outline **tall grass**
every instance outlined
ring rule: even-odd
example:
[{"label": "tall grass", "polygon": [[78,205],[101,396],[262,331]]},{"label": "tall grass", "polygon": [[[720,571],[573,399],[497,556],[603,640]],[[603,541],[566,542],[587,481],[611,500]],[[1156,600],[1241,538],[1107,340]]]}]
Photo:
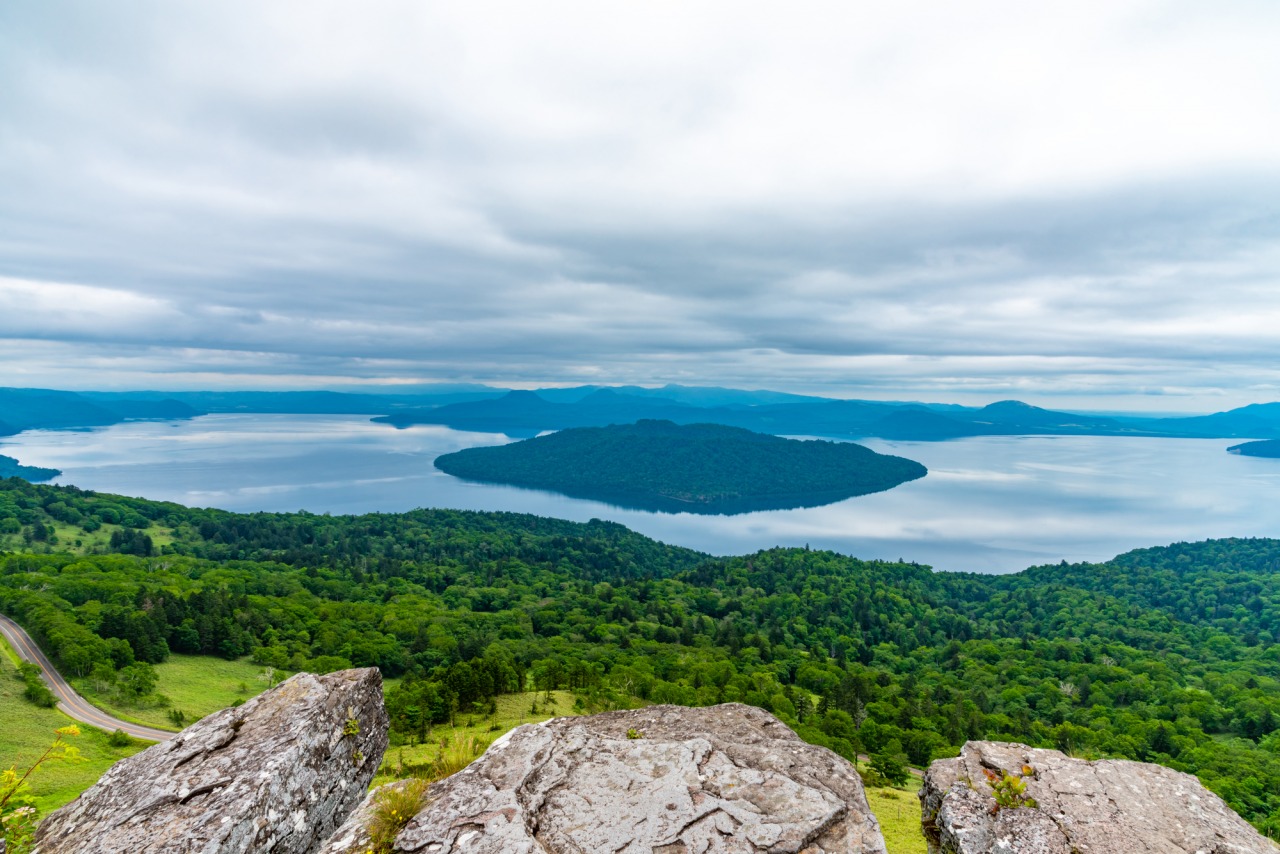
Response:
[{"label": "tall grass", "polygon": [[413,778],[386,785],[380,789],[375,797],[371,816],[367,826],[370,837],[370,846],[373,854],[388,854],[393,850],[395,838],[409,822],[427,803],[427,793],[430,781],[424,778]]}]

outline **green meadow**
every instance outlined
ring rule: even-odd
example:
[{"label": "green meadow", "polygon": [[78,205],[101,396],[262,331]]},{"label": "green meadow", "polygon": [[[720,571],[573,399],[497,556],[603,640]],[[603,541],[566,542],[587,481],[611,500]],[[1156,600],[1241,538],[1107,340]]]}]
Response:
[{"label": "green meadow", "polygon": [[913,776],[905,788],[867,787],[866,791],[869,805],[879,821],[885,840],[888,854],[927,854],[927,846],[921,830],[921,806],[917,795],[922,781]]},{"label": "green meadow", "polygon": [[[0,722],[0,764],[3,768],[16,767],[20,773],[41,755],[55,738],[54,730],[75,723],[57,710],[38,708],[23,698],[23,684],[19,679],[12,652],[5,643],[0,660]],[[136,742],[124,747],[113,747],[108,744],[108,734],[80,724],[81,735],[67,740],[79,750],[80,761],[62,761],[47,763],[39,768],[28,781],[28,789],[42,815],[68,802],[93,783],[115,762],[142,749],[144,743]]]},{"label": "green meadow", "polygon": [[[165,729],[178,730],[169,715],[171,709],[184,712],[186,726],[214,712],[255,696],[269,687],[262,666],[251,663],[248,659],[228,660],[216,657],[175,654],[170,655],[167,660],[154,666],[158,677],[156,693],[169,699],[167,707],[153,702],[136,705],[119,703],[108,692],[102,691],[88,678],[72,680],[76,690],[97,706],[121,719]],[[277,670],[274,677],[276,683],[293,674]]]}]

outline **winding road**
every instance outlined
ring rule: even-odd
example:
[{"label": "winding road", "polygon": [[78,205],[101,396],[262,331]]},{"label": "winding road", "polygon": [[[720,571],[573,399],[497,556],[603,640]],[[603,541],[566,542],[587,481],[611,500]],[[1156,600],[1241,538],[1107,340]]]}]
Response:
[{"label": "winding road", "polygon": [[22,659],[35,664],[41,669],[43,680],[59,700],[58,709],[76,721],[110,732],[118,729],[133,737],[153,741],[166,741],[173,738],[177,733],[152,728],[114,718],[92,705],[75,692],[22,627],[4,615],[0,615],[0,632]]}]

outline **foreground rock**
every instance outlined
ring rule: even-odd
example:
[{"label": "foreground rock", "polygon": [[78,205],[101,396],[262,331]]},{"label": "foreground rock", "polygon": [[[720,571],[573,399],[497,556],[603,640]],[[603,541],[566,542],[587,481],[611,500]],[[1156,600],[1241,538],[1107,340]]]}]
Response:
[{"label": "foreground rock", "polygon": [[[664,706],[523,726],[511,732],[471,766],[430,788],[430,802],[396,838],[395,851],[464,854],[572,854],[606,852],[613,854],[717,854],[721,851],[784,854],[884,854],[884,842],[854,767],[834,753],[805,743],[777,719],[754,707],[729,704],[699,709]],[[367,850],[368,801],[322,850],[326,854]]]},{"label": "foreground rock", "polygon": [[[1022,854],[1278,854],[1280,850],[1211,793],[1195,777],[1156,765],[1122,760],[1087,761],[1072,759],[1057,751],[1030,748],[1020,744],[968,742],[959,758],[935,761],[927,771],[921,793],[924,829],[931,854],[976,854],[988,852],[1015,852]],[[1037,806],[1000,807],[994,796],[989,772],[1003,782],[1006,773],[1026,784],[1024,795],[1004,794],[1005,803],[1031,798]]]},{"label": "foreground rock", "polygon": [[338,672],[323,676],[300,674],[237,708],[225,709],[189,727],[173,739],[116,763],[92,788],[45,820],[37,831],[37,853],[95,852],[101,854],[271,852],[275,854],[299,854],[315,850],[361,801],[386,748],[388,727],[379,672],[373,668]]}]

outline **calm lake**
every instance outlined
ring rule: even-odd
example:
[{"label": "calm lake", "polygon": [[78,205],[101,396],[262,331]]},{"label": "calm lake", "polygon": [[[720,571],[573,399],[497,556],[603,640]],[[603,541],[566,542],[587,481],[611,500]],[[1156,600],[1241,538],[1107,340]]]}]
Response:
[{"label": "calm lake", "polygon": [[508,441],[505,437],[426,426],[400,430],[357,416],[254,415],[209,415],[183,422],[137,422],[88,431],[34,431],[0,440],[0,451],[26,464],[63,469],[57,483],[122,494],[237,511],[398,512],[424,506],[513,511],[584,521],[594,517],[613,520],[660,540],[718,554],[742,554],[778,545],[831,549],[858,557],[912,560],[948,570],[1007,572],[1042,563],[1106,559],[1133,548],[1215,537],[1280,535],[1274,506],[1280,493],[1280,461],[1231,455],[1224,448],[1240,440],[1189,440],[1098,437],[985,437],[937,443],[864,441],[871,448],[917,460],[930,468],[929,476],[888,491],[811,509],[757,512],[730,517],[643,512],[538,491],[461,482],[434,469],[435,456],[467,447]]}]

